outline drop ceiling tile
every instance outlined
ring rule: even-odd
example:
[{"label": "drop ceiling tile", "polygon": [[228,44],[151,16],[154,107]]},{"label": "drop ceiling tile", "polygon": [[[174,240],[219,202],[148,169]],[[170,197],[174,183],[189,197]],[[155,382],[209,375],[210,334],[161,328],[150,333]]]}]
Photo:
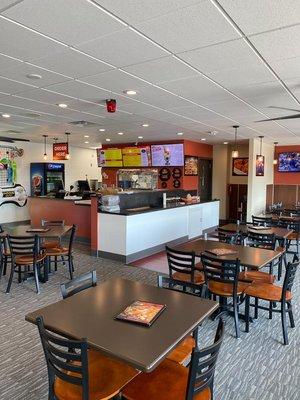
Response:
[{"label": "drop ceiling tile", "polygon": [[24,61],[29,61],[35,58],[39,58],[61,51],[64,47],[58,43],[41,36],[12,22],[5,20],[0,15],[0,45],[1,53],[13,57],[15,57]]},{"label": "drop ceiling tile", "polygon": [[33,87],[32,85],[28,85],[11,80],[4,78],[0,76],[0,87],[2,92],[9,94],[13,94],[18,93],[23,91],[32,89]]},{"label": "drop ceiling tile", "polygon": [[77,47],[81,50],[95,57],[112,64],[117,67],[121,67],[139,63],[166,56],[168,53],[164,51],[157,46],[136,33],[129,28],[121,32],[113,33],[105,37],[89,41]]},{"label": "drop ceiling tile", "polygon": [[186,106],[188,107],[174,108],[170,110],[178,114],[194,120],[194,122],[200,122],[207,125],[214,126],[221,126],[219,125],[231,126],[233,122],[230,118],[225,116],[221,116],[217,114],[196,106]]},{"label": "drop ceiling tile", "polygon": [[36,65],[50,70],[59,73],[75,78],[83,76],[95,75],[112,69],[113,68],[104,63],[87,56],[77,51],[70,48],[64,48],[61,52],[54,55],[46,55],[42,58],[36,59],[32,62]]},{"label": "drop ceiling tile", "polygon": [[288,59],[294,57],[300,56],[300,48],[299,44],[300,40],[300,25],[296,25],[291,27],[269,32],[264,33],[253,36],[250,39],[253,44],[266,60],[270,63],[275,60],[283,60]]},{"label": "drop ceiling tile", "polygon": [[15,68],[22,65],[22,62],[13,58],[0,54],[0,75],[4,70]]},{"label": "drop ceiling tile", "polygon": [[69,101],[71,101],[69,96],[64,95],[56,92],[44,89],[35,89],[33,90],[28,90],[18,94],[19,97],[23,97],[24,98],[29,99],[54,105],[60,103],[64,103],[68,104]]},{"label": "drop ceiling tile", "polygon": [[175,95],[168,93],[168,92],[153,86],[149,86],[146,91],[138,92],[135,98],[140,101],[160,108],[167,109],[173,107],[178,107],[186,105],[187,103],[185,100],[181,99]]},{"label": "drop ceiling tile", "polygon": [[26,2],[22,2],[2,14],[44,34],[61,41],[69,45],[74,45],[124,29],[124,25],[120,23],[96,7],[91,3],[84,0],[74,0],[70,1],[62,0],[39,0],[38,5],[36,0],[26,0]]},{"label": "drop ceiling tile", "polygon": [[241,28],[244,33],[248,35],[280,28],[299,23],[300,3],[298,0],[237,0],[219,0],[219,2],[224,8],[237,25]]},{"label": "drop ceiling tile", "polygon": [[271,66],[282,80],[291,79],[300,77],[300,56],[298,57],[293,57],[293,58],[276,61],[271,61]]},{"label": "drop ceiling tile", "polygon": [[[44,87],[49,85],[66,81],[71,80],[65,76],[50,72],[40,68],[31,65],[26,63],[22,63],[22,64],[14,68],[5,69],[0,71],[0,75],[4,77],[18,81],[27,84],[31,84],[40,87]],[[32,80],[27,77],[28,74],[36,74],[41,76],[43,78],[36,80]]]},{"label": "drop ceiling tile", "polygon": [[[0,0],[0,13],[7,9],[8,7],[12,6],[16,3],[19,2],[16,0]],[[22,0],[18,0],[20,1],[24,1]]]},{"label": "drop ceiling tile", "polygon": [[164,46],[169,50],[176,53],[210,45],[238,38],[238,34],[212,4],[210,1],[206,0],[190,7],[184,8],[169,14],[158,17],[149,21],[137,24],[136,27],[143,33]]},{"label": "drop ceiling tile", "polygon": [[182,63],[171,56],[149,61],[144,63],[134,65],[124,68],[124,70],[141,78],[149,81],[155,83],[166,82],[183,78],[191,76],[197,76],[197,72]]}]

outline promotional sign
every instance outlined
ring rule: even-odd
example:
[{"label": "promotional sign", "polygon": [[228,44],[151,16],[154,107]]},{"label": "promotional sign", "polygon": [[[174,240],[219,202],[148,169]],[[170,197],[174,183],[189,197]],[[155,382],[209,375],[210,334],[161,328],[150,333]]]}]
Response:
[{"label": "promotional sign", "polygon": [[101,167],[121,167],[123,166],[122,153],[121,149],[115,148],[110,148],[106,149],[97,149],[97,154],[98,166]]},{"label": "promotional sign", "polygon": [[68,159],[67,156],[69,152],[68,151],[68,143],[54,143],[53,146],[53,160],[66,160]]},{"label": "promotional sign", "polygon": [[232,175],[235,176],[248,176],[248,169],[249,159],[245,157],[243,158],[233,158],[232,161]]},{"label": "promotional sign", "polygon": [[152,161],[152,166],[184,166],[184,157],[183,144],[163,144],[161,145],[151,145]]},{"label": "promotional sign", "polygon": [[126,167],[147,167],[151,166],[150,147],[148,146],[138,146],[134,147],[127,147],[122,149],[123,159],[123,166]]}]

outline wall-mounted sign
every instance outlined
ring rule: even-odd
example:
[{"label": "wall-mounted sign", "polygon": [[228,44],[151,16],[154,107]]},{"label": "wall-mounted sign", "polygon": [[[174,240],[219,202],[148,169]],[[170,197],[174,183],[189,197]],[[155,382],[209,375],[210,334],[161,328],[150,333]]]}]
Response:
[{"label": "wall-mounted sign", "polygon": [[105,149],[97,149],[97,154],[98,166],[101,167],[122,167],[123,165],[122,154],[122,150],[119,148],[109,148]]},{"label": "wall-mounted sign", "polygon": [[198,174],[198,157],[190,156],[185,156],[184,163],[184,175],[191,176],[197,176]]},{"label": "wall-mounted sign", "polygon": [[53,160],[67,160],[68,158],[67,156],[69,152],[68,151],[68,143],[54,143],[53,146]]},{"label": "wall-mounted sign", "polygon": [[245,157],[246,158],[233,158],[232,161],[232,175],[235,176],[248,176],[248,169],[249,159]]},{"label": "wall-mounted sign", "polygon": [[260,155],[257,155],[256,158],[256,176],[264,176],[265,162],[265,157]]}]

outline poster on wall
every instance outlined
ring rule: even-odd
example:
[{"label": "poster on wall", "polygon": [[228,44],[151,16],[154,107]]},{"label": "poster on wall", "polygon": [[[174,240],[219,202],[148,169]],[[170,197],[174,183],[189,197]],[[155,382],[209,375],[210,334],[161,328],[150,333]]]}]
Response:
[{"label": "poster on wall", "polygon": [[257,155],[256,158],[256,176],[264,176],[265,161],[265,157],[260,155]]},{"label": "poster on wall", "polygon": [[184,157],[183,144],[162,144],[160,145],[151,145],[152,162],[152,166],[158,167],[169,166],[184,166]]},{"label": "poster on wall", "polygon": [[245,157],[246,158],[233,158],[232,161],[232,176],[248,176],[248,171],[249,159]]},{"label": "poster on wall", "polygon": [[197,176],[198,174],[198,157],[189,156],[185,156],[184,163],[184,175],[189,176]]},{"label": "poster on wall", "polygon": [[68,143],[54,143],[53,146],[53,160],[66,160],[68,159],[67,156],[69,152],[68,151]]},{"label": "poster on wall", "polygon": [[121,149],[117,148],[110,148],[106,149],[97,149],[97,156],[98,166],[101,167],[121,167],[123,166],[122,153]]},{"label": "poster on wall", "polygon": [[150,146],[136,146],[134,147],[126,147],[122,149],[123,161],[123,166],[126,167],[147,167],[151,166]]}]

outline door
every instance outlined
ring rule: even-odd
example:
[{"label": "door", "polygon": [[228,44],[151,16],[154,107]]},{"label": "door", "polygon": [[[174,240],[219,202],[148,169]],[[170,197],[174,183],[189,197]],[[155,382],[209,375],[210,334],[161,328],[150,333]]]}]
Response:
[{"label": "door", "polygon": [[210,201],[212,198],[212,160],[208,159],[199,159],[199,193],[201,201]]}]

